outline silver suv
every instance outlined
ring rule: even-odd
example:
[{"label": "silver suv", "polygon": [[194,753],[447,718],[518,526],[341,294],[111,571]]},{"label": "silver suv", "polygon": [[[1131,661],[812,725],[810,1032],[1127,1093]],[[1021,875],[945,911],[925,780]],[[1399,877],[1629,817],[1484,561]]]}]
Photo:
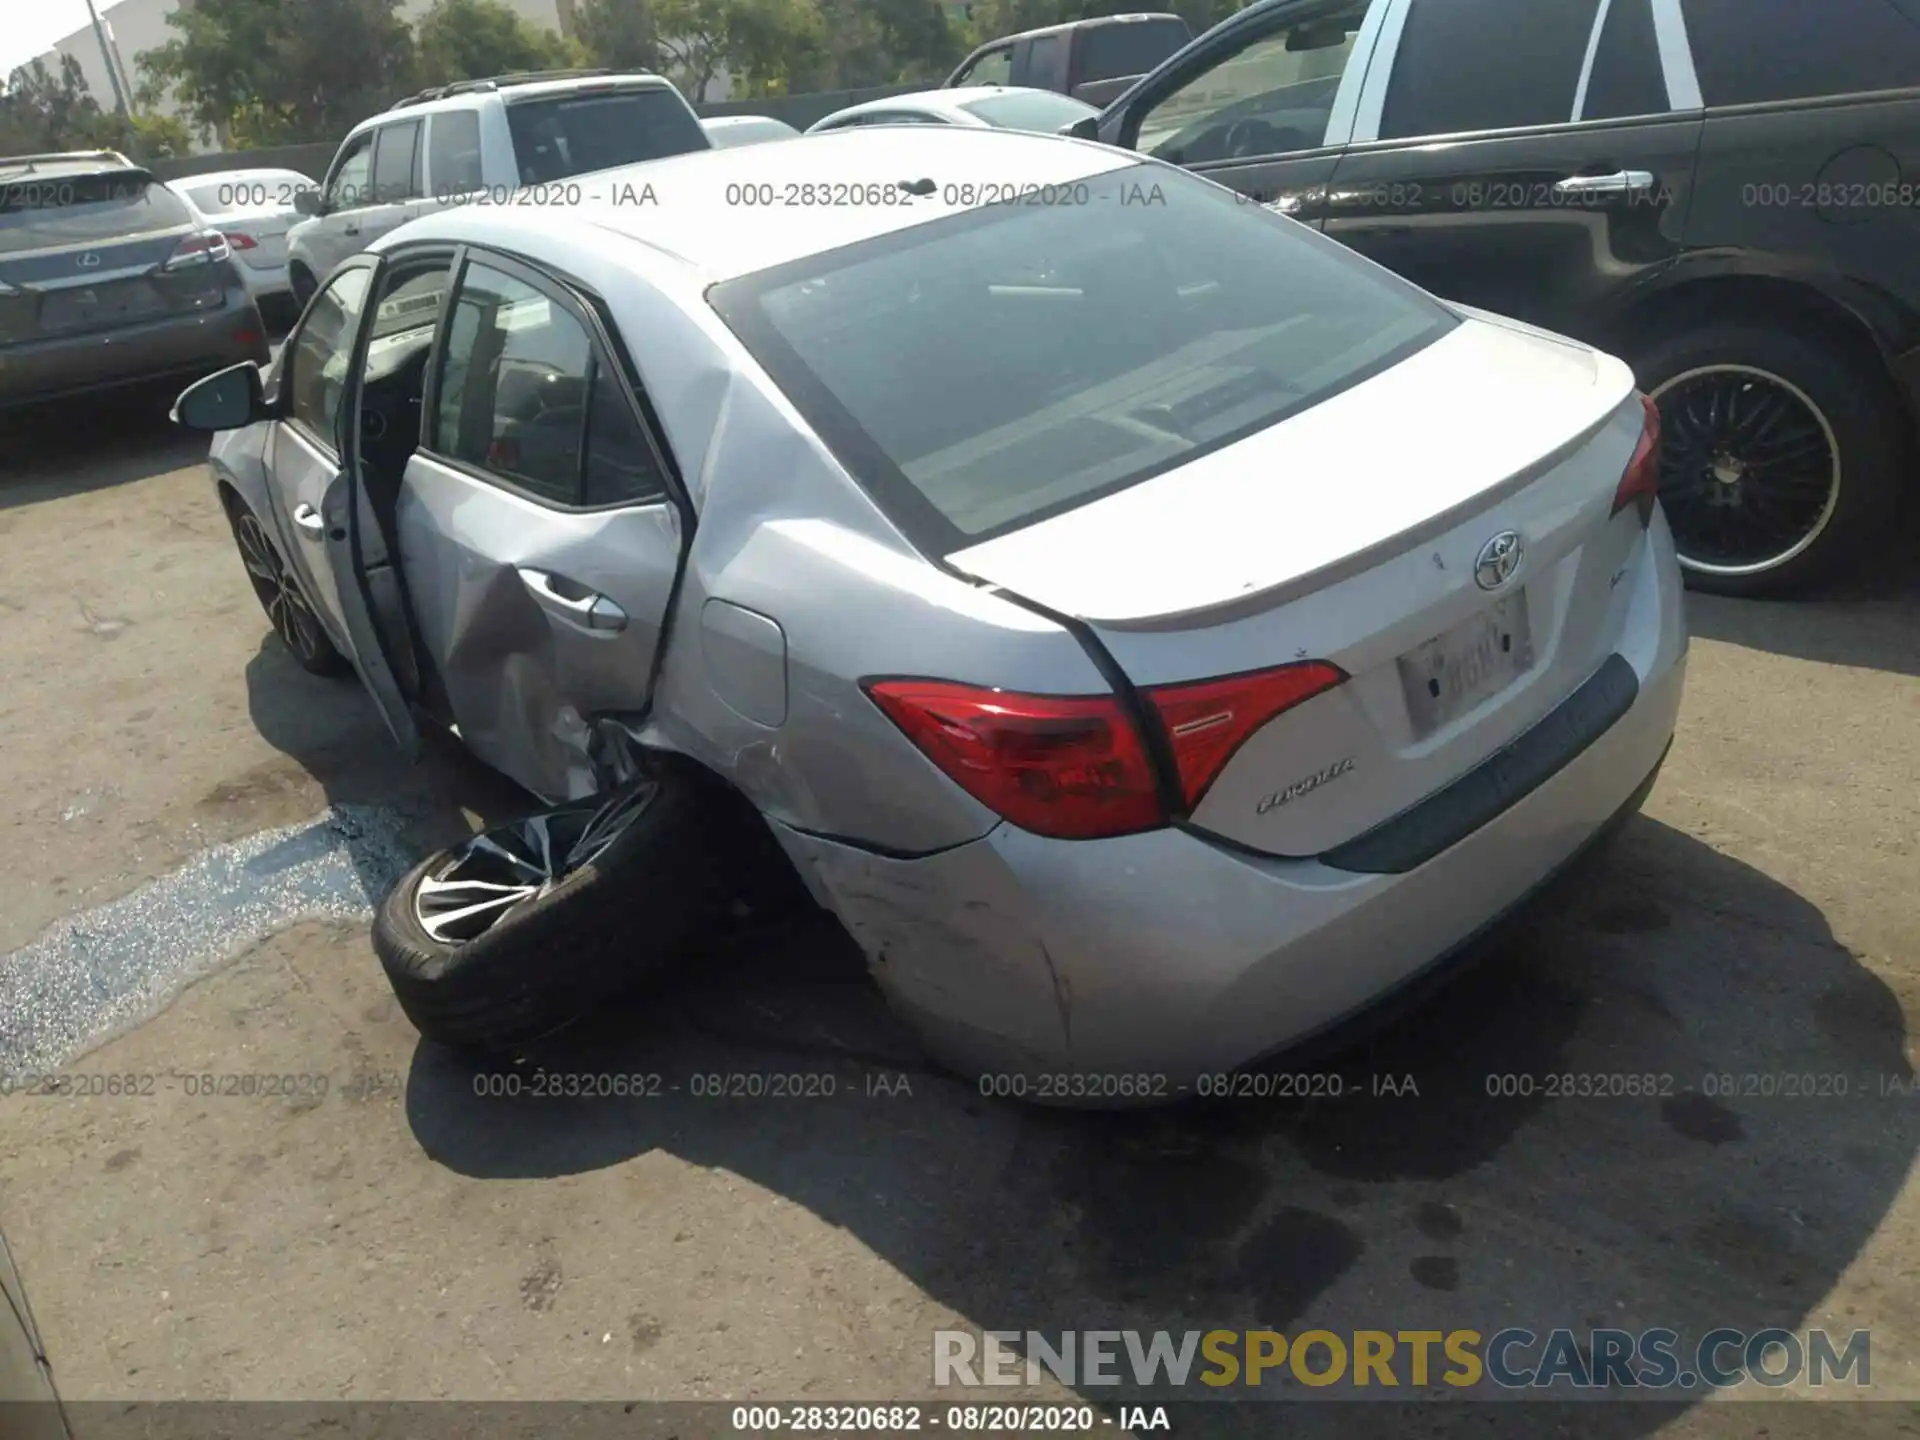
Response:
[{"label": "silver suv", "polygon": [[423,91],[354,127],[336,154],[319,191],[295,196],[300,213],[311,216],[288,234],[290,283],[302,306],[338,263],[410,219],[447,205],[570,204],[581,198],[573,176],[712,147],[694,111],[670,82],[654,74],[596,71],[539,72],[460,82]]}]

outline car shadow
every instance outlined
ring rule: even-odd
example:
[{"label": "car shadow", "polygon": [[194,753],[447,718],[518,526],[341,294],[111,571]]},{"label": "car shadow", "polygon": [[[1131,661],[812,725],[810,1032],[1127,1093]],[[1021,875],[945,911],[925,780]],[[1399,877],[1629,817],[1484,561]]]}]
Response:
[{"label": "car shadow", "polygon": [[23,414],[0,415],[0,510],[116,487],[203,463],[208,453],[208,437],[183,430],[171,423],[169,411],[178,389],[144,388],[100,401],[73,401],[42,407]]},{"label": "car shadow", "polygon": [[[1820,1308],[1890,1210],[1920,1146],[1903,1009],[1920,1008],[1920,994],[1899,995],[1835,940],[1819,910],[1763,873],[1644,816],[1486,943],[1481,964],[1352,1051],[1320,1062],[1316,1098],[1274,1094],[1116,1116],[1021,1107],[934,1072],[889,1014],[844,937],[827,917],[704,956],[696,974],[603,1016],[526,1070],[492,1071],[424,1042],[413,1059],[405,1106],[417,1141],[438,1164],[480,1179],[563,1176],[658,1152],[737,1175],[846,1230],[971,1326],[1020,1330],[1358,1329],[1671,1327],[1695,1341],[1709,1329],[1800,1325]],[[1534,1436],[1558,1432],[1534,1406],[1436,1405],[1365,1405],[1365,1434]],[[1579,1435],[1649,1435],[1690,1404],[1690,1398],[1574,1408]],[[536,1074],[627,1077],[647,1098],[535,1098]],[[1082,1386],[1089,1402],[1301,1397],[1302,1389],[1136,1391]],[[1288,1434],[1356,1434],[1352,1405],[1289,1405]],[[1258,1405],[1183,1411],[1182,1430],[1271,1432]],[[1783,1437],[1800,1419],[1773,1406],[1768,1420]]]}]

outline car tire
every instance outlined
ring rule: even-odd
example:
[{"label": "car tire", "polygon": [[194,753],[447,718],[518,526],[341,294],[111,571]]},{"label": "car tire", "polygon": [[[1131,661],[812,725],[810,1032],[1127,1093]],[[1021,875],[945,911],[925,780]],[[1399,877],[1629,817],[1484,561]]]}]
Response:
[{"label": "car tire", "polygon": [[1662,422],[1661,499],[1689,589],[1752,598],[1799,593],[1834,578],[1872,555],[1896,511],[1912,448],[1911,422],[1883,370],[1873,359],[1818,333],[1790,331],[1747,322],[1714,322],[1652,339],[1633,359],[1639,385],[1660,405]]},{"label": "car tire", "polygon": [[[442,850],[408,871],[375,910],[372,943],[402,1009],[424,1038],[476,1054],[513,1057],[566,1028],[617,994],[676,969],[694,943],[725,915],[725,896],[710,817],[711,789],[692,768],[667,763],[614,794],[545,811]],[[464,896],[487,897],[508,873],[534,883],[523,898],[482,898],[491,914],[469,915],[460,908]],[[526,857],[544,848],[556,859],[543,879],[500,860],[499,849]]]},{"label": "car tire", "polygon": [[234,539],[252,586],[276,636],[303,670],[320,677],[338,677],[351,673],[351,665],[333,644],[299,581],[285,561],[264,524],[236,493],[223,488],[222,496]]},{"label": "car tire", "polygon": [[317,280],[306,267],[296,262],[289,266],[289,280],[292,297],[293,316],[291,321],[296,321],[318,290]]}]

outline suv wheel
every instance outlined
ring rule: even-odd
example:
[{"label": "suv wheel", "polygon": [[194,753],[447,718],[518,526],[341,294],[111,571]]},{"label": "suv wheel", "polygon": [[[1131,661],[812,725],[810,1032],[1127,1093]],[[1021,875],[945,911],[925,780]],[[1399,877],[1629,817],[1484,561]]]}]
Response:
[{"label": "suv wheel", "polygon": [[1783,595],[1829,579],[1872,553],[1896,506],[1909,443],[1902,409],[1883,373],[1842,346],[1817,337],[1741,323],[1713,323],[1654,341],[1635,359],[1638,381],[1660,407],[1662,425],[1661,498],[1689,588],[1737,596]]},{"label": "suv wheel", "polygon": [[317,283],[310,271],[304,266],[298,263],[290,265],[289,280],[295,306],[298,311],[303,311],[318,289]]}]

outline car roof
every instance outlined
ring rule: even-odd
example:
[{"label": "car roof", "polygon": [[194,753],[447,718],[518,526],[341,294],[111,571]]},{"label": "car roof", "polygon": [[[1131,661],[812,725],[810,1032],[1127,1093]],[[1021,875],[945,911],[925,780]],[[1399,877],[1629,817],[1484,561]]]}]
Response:
[{"label": "car roof", "polygon": [[703,117],[700,122],[704,127],[713,128],[747,125],[775,124],[789,129],[793,128],[789,123],[772,116],[762,115],[724,115],[726,116]]},{"label": "car roof", "polygon": [[498,84],[491,81],[457,82],[445,93],[409,98],[356,124],[348,133],[349,138],[386,123],[447,111],[472,108],[475,102],[486,100],[510,100],[514,103],[584,90],[620,89],[625,90],[662,90],[678,94],[671,82],[654,72],[637,70],[628,72],[556,75],[548,79],[501,78],[510,83]]},{"label": "car roof", "polygon": [[169,184],[176,188],[237,183],[260,175],[287,175],[312,183],[311,177],[290,167],[260,166],[193,174],[175,177]]},{"label": "car roof", "polygon": [[[1062,186],[1147,162],[1130,152],[1061,137],[973,127],[875,127],[808,136],[804,144],[740,147],[696,152],[579,177],[584,200],[572,207],[453,207],[416,219],[368,247],[378,253],[404,243],[438,239],[490,244],[538,257],[539,237],[587,224],[650,246],[720,282],[942,218],[969,207],[959,201],[989,183],[997,187]],[[886,203],[884,187],[930,182],[931,194],[902,203]],[[806,203],[801,198],[843,192],[848,203]],[[760,207],[743,196],[760,196]]]},{"label": "car roof", "polygon": [[947,88],[932,88],[860,103],[831,113],[816,124],[849,116],[892,111],[917,109],[947,113],[962,109],[970,102],[1001,95],[1033,93],[1051,94],[1058,93],[1034,87],[989,85],[973,85]]},{"label": "car roof", "polygon": [[1184,21],[1180,15],[1172,12],[1134,12],[1125,14],[1094,16],[1013,33],[984,43],[979,49],[995,48],[1014,41],[1027,40],[1074,30],[1086,30],[1120,24],[1129,24],[1147,21]]}]

